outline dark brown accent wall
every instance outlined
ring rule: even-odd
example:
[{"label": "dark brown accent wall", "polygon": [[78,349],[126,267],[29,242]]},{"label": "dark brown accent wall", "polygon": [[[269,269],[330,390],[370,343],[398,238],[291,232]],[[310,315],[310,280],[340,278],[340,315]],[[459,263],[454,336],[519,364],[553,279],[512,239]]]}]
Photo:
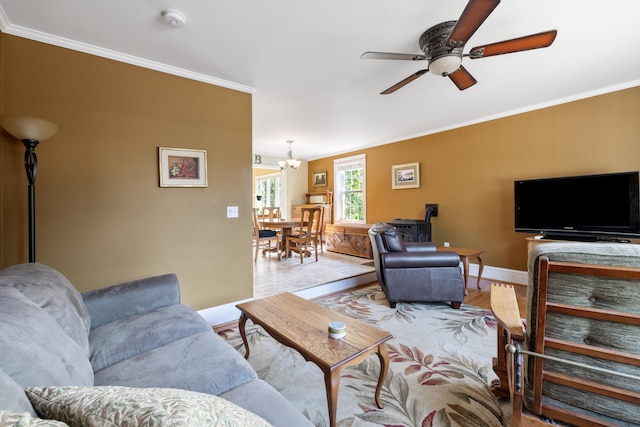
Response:
[{"label": "dark brown accent wall", "polygon": [[[63,129],[51,139],[41,143],[36,150],[39,160],[36,188],[37,260],[61,271],[82,291],[156,274],[176,273],[181,281],[183,302],[200,309],[251,297],[253,289],[251,234],[252,151],[251,146],[251,95],[220,87],[5,34],[0,34],[0,113],[4,115],[26,115],[44,118],[59,124]],[[27,182],[23,164],[24,146],[3,131],[0,141],[0,261],[2,267],[26,261],[26,201]],[[159,146],[208,150],[208,188],[159,188],[158,151]],[[226,219],[226,207],[230,205],[239,207],[240,218]]]}]

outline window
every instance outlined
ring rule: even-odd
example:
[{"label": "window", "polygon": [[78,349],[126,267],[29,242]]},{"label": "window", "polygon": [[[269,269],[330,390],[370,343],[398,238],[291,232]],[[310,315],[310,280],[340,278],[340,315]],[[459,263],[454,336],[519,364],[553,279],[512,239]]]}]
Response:
[{"label": "window", "polygon": [[256,206],[262,207],[267,206],[274,206],[278,207],[281,206],[281,173],[279,172],[274,174],[262,175],[255,178],[256,192],[256,196],[262,196],[262,200],[258,202]]},{"label": "window", "polygon": [[334,160],[334,199],[335,207],[334,214],[335,222],[349,222],[366,223],[366,163],[365,154]]}]

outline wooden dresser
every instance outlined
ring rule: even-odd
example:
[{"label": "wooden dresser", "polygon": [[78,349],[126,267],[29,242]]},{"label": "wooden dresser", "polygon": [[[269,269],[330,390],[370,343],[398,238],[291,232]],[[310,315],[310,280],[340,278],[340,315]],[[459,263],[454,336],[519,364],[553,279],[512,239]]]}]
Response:
[{"label": "wooden dresser", "polygon": [[373,255],[371,244],[368,234],[371,224],[325,224],[325,233],[326,249],[329,251],[372,259]]}]

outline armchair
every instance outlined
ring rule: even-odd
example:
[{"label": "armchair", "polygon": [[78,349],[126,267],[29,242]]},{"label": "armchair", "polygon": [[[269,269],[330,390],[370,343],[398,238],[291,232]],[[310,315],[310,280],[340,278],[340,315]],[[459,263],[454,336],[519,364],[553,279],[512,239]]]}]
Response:
[{"label": "armchair", "polygon": [[461,258],[454,252],[436,251],[436,245],[430,242],[404,242],[400,234],[396,228],[386,223],[376,223],[369,229],[368,234],[372,244],[373,258],[378,280],[387,297],[390,307],[394,308],[398,301],[433,302],[450,301],[453,308],[459,308],[464,298],[464,283],[459,264]]},{"label": "armchair", "polygon": [[492,283],[491,306],[498,323],[498,357],[494,359],[494,370],[499,378],[493,393],[512,399],[512,426],[547,424],[539,419],[543,417],[578,426],[636,426],[640,417],[640,245],[597,243],[548,243],[536,247],[531,251],[528,267],[529,277],[527,301],[526,329],[522,321],[512,287]]}]

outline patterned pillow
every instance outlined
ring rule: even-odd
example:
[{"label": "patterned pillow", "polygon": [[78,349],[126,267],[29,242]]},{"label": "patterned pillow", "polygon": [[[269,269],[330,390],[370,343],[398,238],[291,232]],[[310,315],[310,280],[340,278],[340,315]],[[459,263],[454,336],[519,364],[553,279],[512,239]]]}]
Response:
[{"label": "patterned pillow", "polygon": [[73,425],[100,426],[152,426],[156,427],[171,426],[222,426],[266,427],[270,425],[264,419],[222,398],[212,395],[192,391],[164,388],[132,388],[116,386],[84,387],[28,387],[26,392],[37,412],[43,417],[67,422]]},{"label": "patterned pillow", "polygon": [[27,412],[22,413],[3,410],[0,410],[0,427],[29,427],[33,426],[36,427],[64,427],[69,425],[59,421],[34,418]]}]

